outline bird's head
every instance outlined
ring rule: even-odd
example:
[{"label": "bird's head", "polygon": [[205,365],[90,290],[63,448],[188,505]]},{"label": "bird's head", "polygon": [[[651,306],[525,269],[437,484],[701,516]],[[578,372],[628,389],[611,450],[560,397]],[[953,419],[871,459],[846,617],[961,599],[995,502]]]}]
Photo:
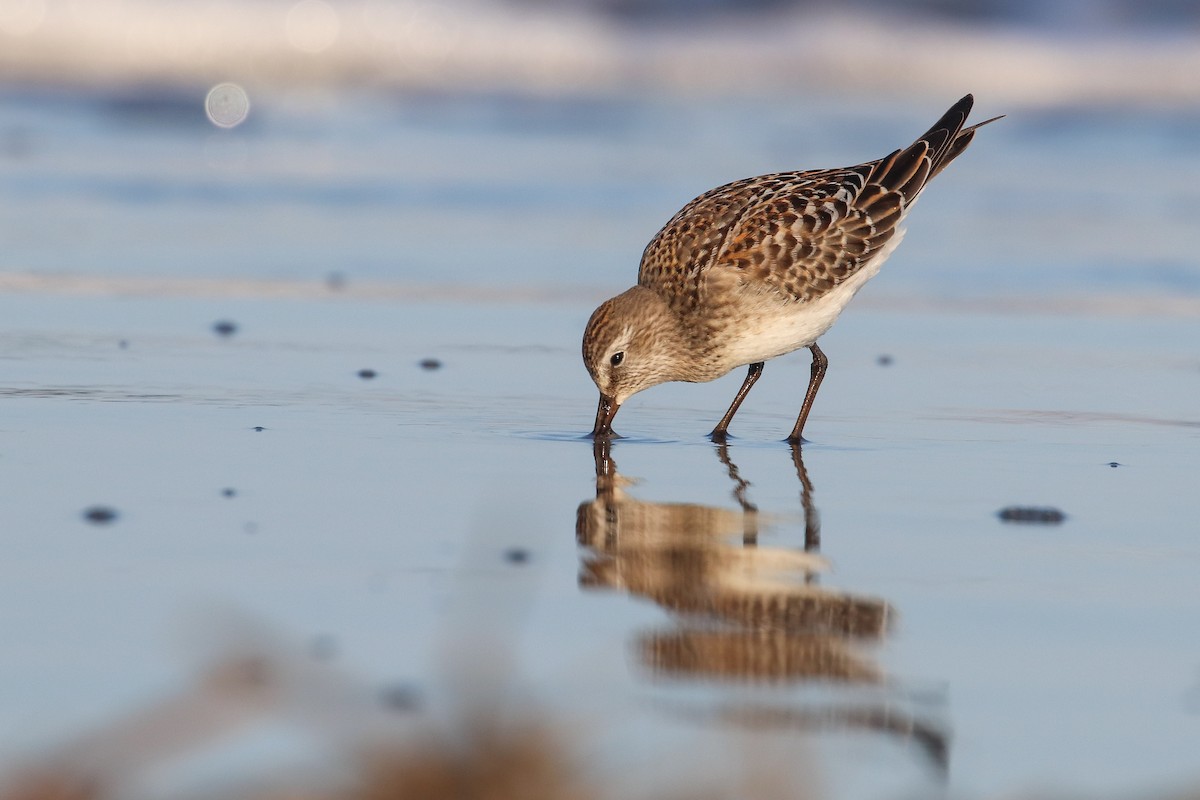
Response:
[{"label": "bird's head", "polygon": [[684,343],[677,317],[658,294],[640,285],[604,302],[593,313],[585,330],[582,349],[584,363],[601,396],[592,436],[608,436],[612,434],[611,422],[620,406],[631,395],[663,382],[679,379]]}]

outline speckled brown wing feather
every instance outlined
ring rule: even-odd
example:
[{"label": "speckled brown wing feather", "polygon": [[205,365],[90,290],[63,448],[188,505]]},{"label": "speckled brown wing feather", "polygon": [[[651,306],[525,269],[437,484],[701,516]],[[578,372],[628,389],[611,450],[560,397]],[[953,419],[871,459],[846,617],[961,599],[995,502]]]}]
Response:
[{"label": "speckled brown wing feather", "polygon": [[638,283],[657,292],[674,305],[690,306],[697,302],[704,273],[725,253],[727,240],[731,232],[746,216],[747,210],[758,203],[762,193],[761,178],[748,178],[715,188],[694,199],[669,220],[646,247],[640,265]]},{"label": "speckled brown wing feather", "polygon": [[762,179],[769,188],[762,200],[749,207],[731,230],[724,248],[711,268],[736,270],[744,283],[768,286],[794,300],[805,302],[818,298],[856,272],[894,236],[903,211],[903,196],[871,182],[872,164],[852,169],[819,173],[782,174]]},{"label": "speckled brown wing feather", "polygon": [[867,264],[895,235],[902,215],[931,178],[967,147],[977,127],[962,129],[973,100],[969,94],[952,107],[932,128],[909,147],[878,160],[843,169],[777,173],[739,181],[711,190],[692,201],[665,225],[644,251],[638,283],[659,292],[677,306],[694,306],[701,301],[706,274],[711,270],[737,270],[744,282],[768,286],[797,301],[806,302],[821,297]]}]

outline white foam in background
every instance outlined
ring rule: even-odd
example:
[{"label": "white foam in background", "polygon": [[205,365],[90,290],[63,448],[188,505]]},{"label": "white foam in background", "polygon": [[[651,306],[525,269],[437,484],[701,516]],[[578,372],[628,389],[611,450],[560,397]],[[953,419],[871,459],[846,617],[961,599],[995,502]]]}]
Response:
[{"label": "white foam in background", "polygon": [[1038,14],[1015,3],[1008,19],[935,18],[890,6],[853,5],[829,14],[806,5],[765,4],[744,13],[738,5],[696,18],[679,9],[666,19],[612,14],[613,3],[503,3],[498,0],[395,0],[267,0],[188,2],[173,0],[0,0],[0,72],[10,82],[214,82],[229,80],[257,85],[324,84],[479,90],[585,91],[649,86],[702,93],[815,89],[953,93],[965,85],[996,99],[1032,103],[1192,103],[1200,99],[1200,29],[1185,16],[1176,24],[1126,24],[1118,3],[1071,4],[1055,15]]}]

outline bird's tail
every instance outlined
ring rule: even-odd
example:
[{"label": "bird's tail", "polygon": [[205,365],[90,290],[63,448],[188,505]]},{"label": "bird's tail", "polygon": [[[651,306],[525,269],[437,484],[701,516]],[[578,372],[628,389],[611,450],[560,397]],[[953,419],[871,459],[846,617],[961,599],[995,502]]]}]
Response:
[{"label": "bird's tail", "polygon": [[977,129],[1002,117],[995,117],[968,127],[963,127],[975,101],[970,93],[956,103],[925,133],[907,148],[896,151],[877,162],[868,180],[903,195],[907,205],[911,203],[927,183],[968,147]]}]

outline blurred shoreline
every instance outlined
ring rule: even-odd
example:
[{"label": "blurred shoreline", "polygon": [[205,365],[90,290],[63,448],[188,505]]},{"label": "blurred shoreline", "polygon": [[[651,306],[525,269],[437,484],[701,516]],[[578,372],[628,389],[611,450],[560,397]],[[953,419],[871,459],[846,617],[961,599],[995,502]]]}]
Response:
[{"label": "blurred shoreline", "polygon": [[[331,301],[378,304],[435,303],[496,306],[529,305],[593,304],[611,293],[611,287],[597,286],[442,283],[418,283],[400,280],[325,280],[96,275],[0,271],[0,293],[52,296],[88,296],[302,301]],[[857,309],[928,314],[934,313],[1033,316],[1068,316],[1200,318],[1200,297],[1151,291],[1132,293],[1078,293],[1023,295],[1012,292],[964,295],[868,291],[854,301]]]},{"label": "blurred shoreline", "polygon": [[45,86],[194,85],[234,80],[254,89],[301,87],[373,87],[406,91],[524,91],[553,94],[655,89],[698,94],[825,92],[874,94],[952,94],[966,87],[1004,104],[1174,105],[1200,101],[1200,30],[1190,18],[1154,25],[1088,24],[1087,6],[1074,9],[1078,18],[1020,25],[1012,18],[975,19],[856,4],[830,12],[806,4],[760,3],[745,9],[702,3],[695,12],[647,19],[612,14],[612,3],[384,2],[377,0],[259,0],[244,3],[156,0],[24,0],[0,5],[0,84]]}]

